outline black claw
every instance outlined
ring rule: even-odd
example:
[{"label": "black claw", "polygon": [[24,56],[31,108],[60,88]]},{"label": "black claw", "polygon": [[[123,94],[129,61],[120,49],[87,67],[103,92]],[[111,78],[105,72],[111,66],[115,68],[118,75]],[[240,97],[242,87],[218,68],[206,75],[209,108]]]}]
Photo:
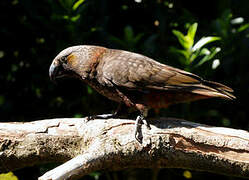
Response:
[{"label": "black claw", "polygon": [[135,124],[135,139],[140,143],[142,143],[143,136],[142,134],[142,130],[141,128],[142,124],[146,125],[147,129],[151,130],[149,129],[151,129],[150,125],[144,117],[143,115],[138,115],[140,116],[137,116]]},{"label": "black claw", "polygon": [[143,133],[139,134],[136,136],[135,134],[135,139],[140,143],[142,144],[143,137],[142,134]]},{"label": "black claw", "polygon": [[139,143],[143,143],[142,142],[143,137],[141,128],[142,124],[141,121],[143,120],[143,116],[139,115],[140,116],[137,116],[135,124],[135,138]]}]

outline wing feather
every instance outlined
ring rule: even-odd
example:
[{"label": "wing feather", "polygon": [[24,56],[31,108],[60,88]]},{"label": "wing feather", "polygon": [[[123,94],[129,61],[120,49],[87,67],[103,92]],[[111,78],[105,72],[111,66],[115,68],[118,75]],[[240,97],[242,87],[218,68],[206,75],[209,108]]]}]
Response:
[{"label": "wing feather", "polygon": [[188,72],[162,64],[142,55],[125,51],[117,50],[110,50],[109,52],[103,59],[102,73],[105,81],[111,81],[111,83],[122,87],[139,90],[151,90],[155,89],[162,90],[170,90],[177,91],[181,90],[203,95],[214,97],[221,97],[230,99],[234,96],[229,93],[232,92],[232,89],[224,85],[217,83],[209,81],[204,80],[198,76]]},{"label": "wing feather", "polygon": [[139,87],[146,88],[146,87],[153,88],[158,88],[174,86],[183,86],[191,84],[196,84],[200,83],[200,78],[197,76],[187,72],[165,65],[157,62],[145,56],[138,54],[125,51],[113,50],[112,55],[104,58],[105,63],[102,70],[104,77],[110,80],[115,84],[119,86],[126,86],[129,88],[141,88]]}]

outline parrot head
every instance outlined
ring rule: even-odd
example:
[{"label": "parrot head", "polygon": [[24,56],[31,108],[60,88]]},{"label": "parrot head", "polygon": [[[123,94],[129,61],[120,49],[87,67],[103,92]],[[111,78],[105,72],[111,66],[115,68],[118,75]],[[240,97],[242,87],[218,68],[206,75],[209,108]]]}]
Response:
[{"label": "parrot head", "polygon": [[59,78],[66,77],[72,77],[77,76],[77,72],[76,74],[75,69],[76,64],[79,60],[79,55],[78,55],[80,51],[80,46],[74,46],[65,49],[58,54],[54,59],[49,69],[49,75],[51,80],[54,81]]},{"label": "parrot head", "polygon": [[93,46],[81,45],[79,46],[73,46],[65,49],[58,54],[54,59],[49,69],[49,75],[51,80],[54,81],[59,78],[66,77],[74,77],[83,79],[88,76],[87,75],[89,71],[89,64],[91,60],[91,55],[93,51]]}]

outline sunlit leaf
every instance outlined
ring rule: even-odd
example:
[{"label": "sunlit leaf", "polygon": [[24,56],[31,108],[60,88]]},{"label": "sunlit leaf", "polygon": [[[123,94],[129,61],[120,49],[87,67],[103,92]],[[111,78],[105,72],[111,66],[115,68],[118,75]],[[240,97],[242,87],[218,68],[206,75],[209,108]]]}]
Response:
[{"label": "sunlit leaf", "polygon": [[242,25],[238,28],[238,30],[236,31],[241,32],[249,28],[249,23]]},{"label": "sunlit leaf", "polygon": [[75,22],[80,18],[80,14],[77,15],[72,17],[71,16],[71,21],[74,22]]},{"label": "sunlit leaf", "polygon": [[212,59],[217,53],[221,51],[221,48],[218,47],[216,48],[211,49],[211,53],[209,54],[204,56],[195,67],[201,66],[202,64]]},{"label": "sunlit leaf", "polygon": [[18,178],[11,172],[7,173],[4,173],[0,174],[0,180],[18,180]]},{"label": "sunlit leaf", "polygon": [[73,22],[75,22],[80,18],[80,14],[77,15],[72,17],[71,17],[67,15],[65,15],[62,17],[66,20],[69,20]]},{"label": "sunlit leaf", "polygon": [[211,36],[209,37],[204,37],[202,38],[193,46],[192,51],[195,51],[210,43],[214,41],[220,40],[222,38],[218,37]]},{"label": "sunlit leaf", "polygon": [[189,64],[195,60],[199,55],[199,53],[197,52],[193,52],[190,57],[188,61],[189,61]]},{"label": "sunlit leaf", "polygon": [[211,52],[206,48],[202,48],[202,49],[199,50],[201,51],[192,51],[191,54],[189,61],[192,62],[197,58],[197,57],[202,56],[210,55]]},{"label": "sunlit leaf", "polygon": [[187,179],[191,179],[192,177],[192,173],[190,171],[186,170],[183,172],[183,176]]},{"label": "sunlit leaf", "polygon": [[189,42],[190,38],[187,37],[189,36],[184,36],[181,32],[177,30],[174,30],[172,31],[173,33],[177,38],[180,43],[183,47],[185,49],[190,49],[191,45]]},{"label": "sunlit leaf", "polygon": [[64,19],[68,20],[69,18],[69,16],[68,15],[64,15],[63,18]]},{"label": "sunlit leaf", "polygon": [[77,8],[86,0],[79,0],[75,2],[72,8],[74,11],[78,9]]},{"label": "sunlit leaf", "polygon": [[203,64],[209,60],[210,60],[209,56],[207,55],[205,56],[200,60],[198,64],[197,63],[195,67],[201,66]]},{"label": "sunlit leaf", "polygon": [[209,55],[211,53],[210,50],[209,50],[206,48],[202,48],[200,51],[199,55],[201,56],[202,55]]},{"label": "sunlit leaf", "polygon": [[190,50],[191,49],[194,43],[194,41],[191,37],[187,35],[186,37],[185,35],[186,44],[187,48],[185,49]]},{"label": "sunlit leaf", "polygon": [[195,36],[197,29],[198,23],[195,23],[193,24],[189,27],[187,35],[194,41]]}]

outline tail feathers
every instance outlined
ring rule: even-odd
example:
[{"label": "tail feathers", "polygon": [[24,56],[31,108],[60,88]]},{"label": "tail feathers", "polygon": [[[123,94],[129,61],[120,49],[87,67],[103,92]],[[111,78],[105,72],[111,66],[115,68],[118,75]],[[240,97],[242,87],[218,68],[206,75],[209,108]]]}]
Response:
[{"label": "tail feathers", "polygon": [[234,90],[222,84],[215,82],[203,80],[202,85],[201,84],[200,88],[194,89],[192,92],[203,95],[211,97],[219,97],[230,100],[235,100],[236,98],[232,93],[233,91]]},{"label": "tail feathers", "polygon": [[[207,97],[220,97],[225,99],[232,100],[236,99],[236,98],[232,93],[233,91],[234,90],[220,83],[205,80],[194,74],[189,73],[178,69],[173,69],[179,74],[184,75],[185,78],[187,78],[187,81],[183,81],[181,85],[184,86],[187,90],[197,94],[203,95]],[[181,79],[183,78],[182,76]]]},{"label": "tail feathers", "polygon": [[206,81],[205,79],[204,84],[214,88],[217,89],[219,89],[223,91],[231,92],[232,94],[233,90],[232,88],[231,90],[231,88],[220,83],[215,82],[211,81]]}]

